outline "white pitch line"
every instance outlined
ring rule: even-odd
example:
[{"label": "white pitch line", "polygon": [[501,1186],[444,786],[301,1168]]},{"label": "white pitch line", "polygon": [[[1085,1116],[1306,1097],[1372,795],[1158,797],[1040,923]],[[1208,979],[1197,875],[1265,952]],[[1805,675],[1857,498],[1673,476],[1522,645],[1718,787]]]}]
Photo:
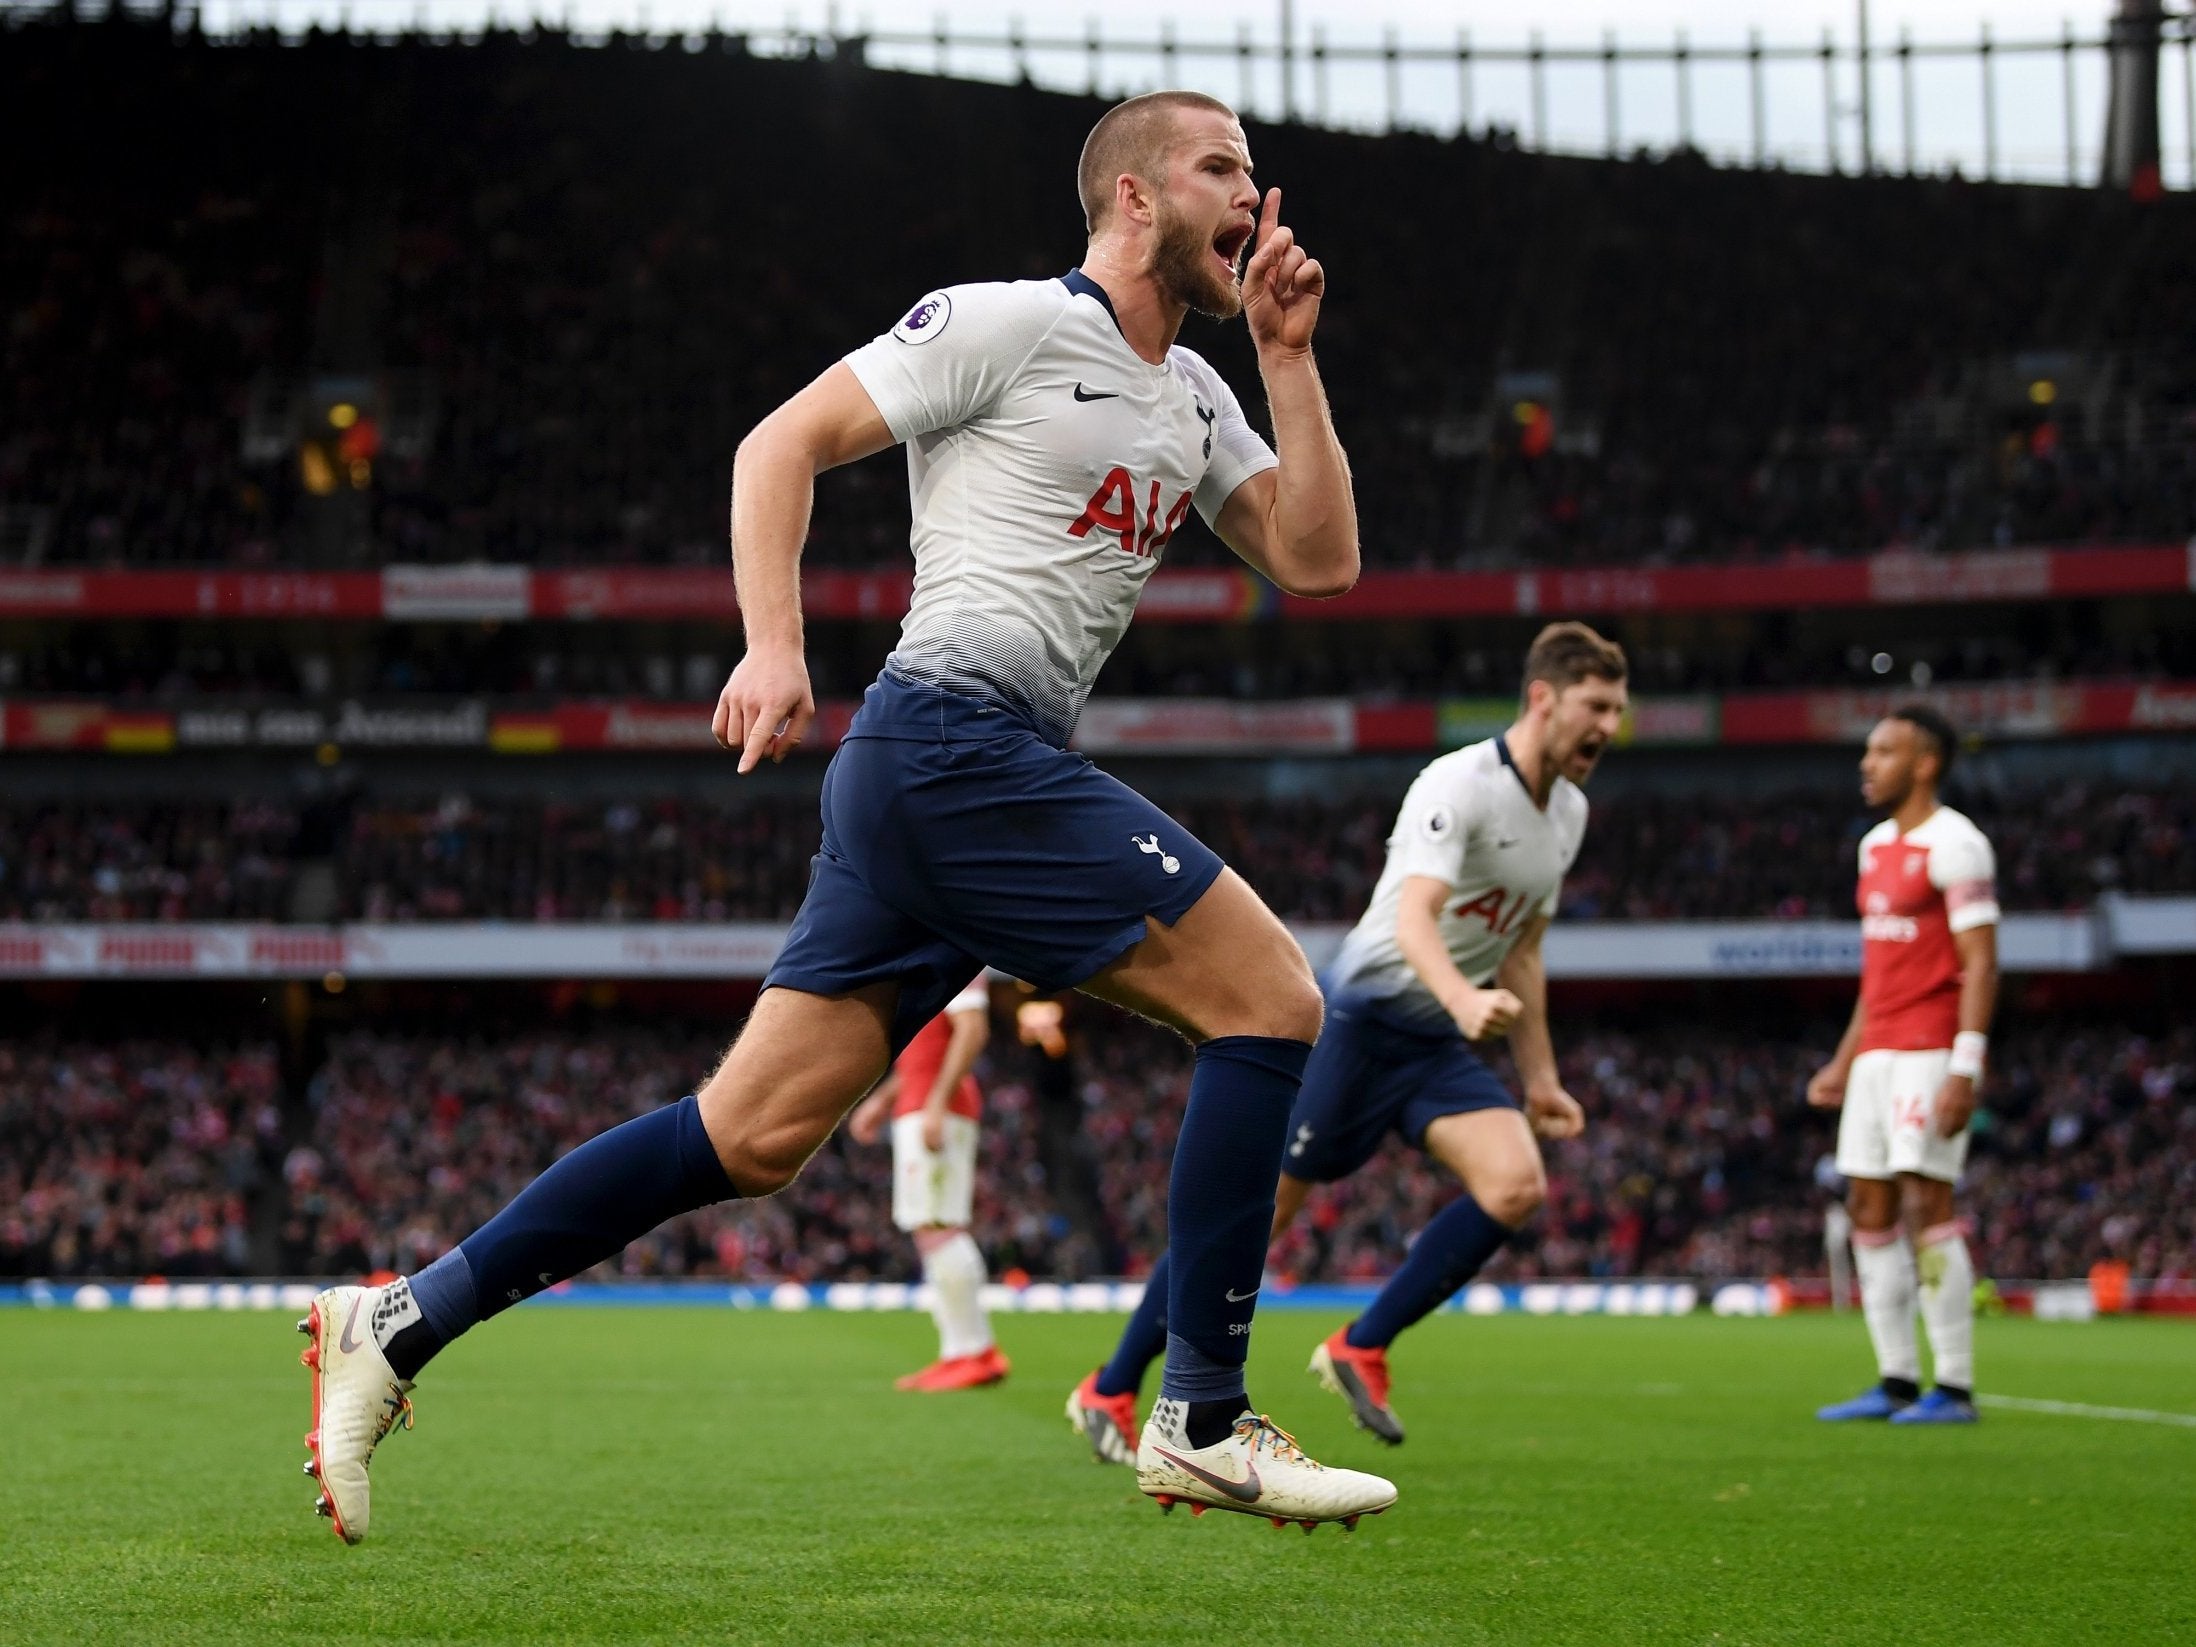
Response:
[{"label": "white pitch line", "polygon": [[2196,1429],[2196,1415],[2143,1409],[2135,1409],[1981,1393],[1975,1400],[1982,1406],[2075,1417],[2145,1423]]}]

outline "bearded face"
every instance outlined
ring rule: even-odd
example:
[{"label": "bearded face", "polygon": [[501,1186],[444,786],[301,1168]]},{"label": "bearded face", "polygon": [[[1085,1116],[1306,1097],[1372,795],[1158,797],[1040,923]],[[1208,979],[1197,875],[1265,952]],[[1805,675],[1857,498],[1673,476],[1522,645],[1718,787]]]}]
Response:
[{"label": "bearded face", "polygon": [[1921,737],[1908,722],[1888,718],[1873,728],[1860,761],[1863,800],[1872,807],[1892,811],[1903,807],[1914,789]]},{"label": "bearded face", "polygon": [[1629,697],[1625,683],[1590,677],[1558,692],[1550,721],[1547,748],[1554,767],[1575,784],[1583,786],[1591,776],[1603,754],[1620,731]]},{"label": "bearded face", "polygon": [[1191,310],[1217,320],[1229,320],[1241,313],[1243,306],[1240,270],[1235,261],[1250,238],[1246,229],[1232,222],[1217,233],[1211,224],[1198,222],[1166,194],[1157,201],[1156,224],[1158,232],[1153,257],[1153,275],[1168,295]]}]

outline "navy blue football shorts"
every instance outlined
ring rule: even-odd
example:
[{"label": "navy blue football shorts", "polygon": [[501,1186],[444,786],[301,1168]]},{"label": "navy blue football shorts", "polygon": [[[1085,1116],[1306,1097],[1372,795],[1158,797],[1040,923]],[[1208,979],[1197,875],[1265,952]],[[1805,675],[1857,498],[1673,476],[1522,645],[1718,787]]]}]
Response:
[{"label": "navy blue football shorts", "polygon": [[1390,1131],[1421,1148],[1427,1128],[1439,1116],[1521,1105],[1455,1028],[1416,1028],[1389,1015],[1378,1000],[1337,991],[1328,979],[1320,980],[1326,1005],[1323,1029],[1310,1057],[1292,1115],[1283,1172],[1302,1181],[1331,1182],[1350,1176],[1371,1158]]},{"label": "navy blue football shorts", "polygon": [[823,835],[804,902],[764,984],[835,997],[887,979],[900,984],[892,1036],[896,1053],[984,966],[1049,992],[1079,985],[1147,936],[1146,916],[1172,926],[1203,895],[1224,868],[1218,856],[1156,806],[1076,753],[1056,748],[1009,711],[887,672],[871,686],[826,774],[822,792]]}]

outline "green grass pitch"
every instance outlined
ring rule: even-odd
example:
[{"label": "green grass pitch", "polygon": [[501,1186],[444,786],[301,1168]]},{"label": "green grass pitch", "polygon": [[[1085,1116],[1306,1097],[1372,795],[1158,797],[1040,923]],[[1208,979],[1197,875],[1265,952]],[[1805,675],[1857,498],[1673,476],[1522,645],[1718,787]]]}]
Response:
[{"label": "green grass pitch", "polygon": [[[1436,1319],[1408,1336],[1395,1357],[1409,1444],[1391,1453],[1358,1433],[1300,1369],[1331,1318],[1271,1311],[1259,1322],[1252,1391],[1319,1456],[1392,1473],[1401,1503],[1354,1534],[1278,1532],[1251,1517],[1159,1515],[1123,1469],[1094,1465],[1059,1413],[1065,1391],[1108,1347],[1117,1317],[1005,1317],[999,1325],[1017,1375],[997,1389],[937,1398],[896,1394],[888,1379],[928,1358],[924,1317],[536,1307],[499,1320],[452,1350],[422,1381],[417,1432],[394,1436],[379,1454],[373,1541],[347,1550],[310,1511],[315,1485],[300,1473],[309,1394],[287,1317],[0,1312],[0,1367],[10,1407],[0,1439],[0,1640],[10,1643],[829,1642],[1352,1643],[2161,1643],[2196,1640],[2196,1428],[1996,1409],[1972,1431],[1819,1426],[1810,1409],[1862,1386],[1869,1366],[1858,1319]],[[2069,1326],[1996,1319],[1979,1329],[1986,1389],[2033,1399],[2196,1413],[2196,1324],[2132,1321]]]}]

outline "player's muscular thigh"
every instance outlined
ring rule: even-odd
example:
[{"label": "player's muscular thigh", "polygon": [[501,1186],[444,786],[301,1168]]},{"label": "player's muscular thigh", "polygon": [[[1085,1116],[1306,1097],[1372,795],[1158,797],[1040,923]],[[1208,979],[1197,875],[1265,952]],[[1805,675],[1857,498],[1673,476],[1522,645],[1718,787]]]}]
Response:
[{"label": "player's muscular thigh", "polygon": [[728,1175],[744,1196],[769,1195],[787,1186],[846,1113],[881,1077],[889,1060],[889,1027],[897,988],[886,982],[837,999],[784,989],[764,990],[747,1025],[698,1095],[703,1123]]},{"label": "player's muscular thigh", "polygon": [[1145,940],[1082,987],[1089,993],[1178,1028],[1195,1041],[1235,1034],[1310,1041],[1316,1040],[1324,1008],[1311,969],[1293,935],[1234,871],[1227,869],[1172,929],[1152,920]]},{"label": "player's muscular thigh", "polygon": [[1427,1126],[1423,1146],[1457,1176],[1476,1202],[1493,1218],[1514,1228],[1532,1216],[1546,1198],[1546,1175],[1539,1148],[1522,1113],[1504,1107],[1440,1116]]}]

